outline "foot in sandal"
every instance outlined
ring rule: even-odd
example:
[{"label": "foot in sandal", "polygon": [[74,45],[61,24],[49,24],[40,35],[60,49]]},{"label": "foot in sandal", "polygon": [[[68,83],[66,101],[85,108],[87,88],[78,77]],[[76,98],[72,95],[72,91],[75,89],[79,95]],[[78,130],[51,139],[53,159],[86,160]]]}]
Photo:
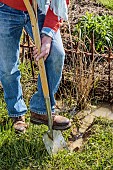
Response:
[{"label": "foot in sandal", "polygon": [[17,117],[11,117],[11,118],[13,122],[13,126],[16,132],[19,133],[20,132],[25,133],[27,128],[28,128],[28,125],[25,121],[25,116],[21,116]]}]

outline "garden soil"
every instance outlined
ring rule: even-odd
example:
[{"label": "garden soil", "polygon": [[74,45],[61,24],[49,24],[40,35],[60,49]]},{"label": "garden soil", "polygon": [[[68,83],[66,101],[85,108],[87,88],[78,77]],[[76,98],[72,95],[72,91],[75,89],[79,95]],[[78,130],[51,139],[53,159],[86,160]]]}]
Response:
[{"label": "garden soil", "polygon": [[[61,32],[63,40],[63,42],[67,57],[70,58],[72,54],[71,47],[72,37],[71,38],[70,34],[72,35],[74,30],[75,25],[77,24],[79,19],[88,12],[88,13],[92,13],[95,15],[100,15],[106,14],[113,15],[113,11],[109,9],[108,9],[99,3],[98,3],[94,0],[95,1],[87,0],[72,0],[69,9],[69,22],[65,22],[61,28]],[[77,128],[72,127],[72,132],[71,132],[68,144],[71,151],[76,151],[81,148],[84,142],[84,137],[88,128],[89,130],[93,122],[96,117],[103,117],[108,119],[113,120],[113,106],[109,104],[109,101],[106,102],[108,103],[104,103],[96,107],[91,106],[91,107],[85,110],[79,111],[81,112],[76,113],[76,110],[69,113],[75,114],[77,118],[76,119],[80,120],[80,126],[81,127]],[[99,74],[101,74],[101,78],[102,82],[105,81],[103,88],[100,88],[101,87],[102,87],[101,81],[100,83],[99,91],[97,88],[97,91],[98,95],[103,96],[106,92],[106,96],[108,96],[108,89],[107,91],[108,85],[108,74],[107,76],[108,71],[107,69],[108,65],[101,65],[100,63],[99,67],[104,68],[102,67],[106,67],[104,71],[101,71],[104,73],[99,72]],[[113,77],[111,76],[111,91],[113,94]],[[112,76],[113,70],[113,64],[111,61],[111,74]],[[98,74],[98,71],[95,73]],[[108,100],[108,98],[104,99],[107,100]],[[68,64],[67,62],[64,64]],[[86,135],[87,137],[89,136],[87,135]],[[63,82],[64,84],[64,79]],[[74,118],[73,121],[75,118],[74,116]]]},{"label": "garden soil", "polygon": [[[75,26],[78,22],[81,17],[87,13],[85,12],[92,13],[95,15],[100,15],[100,16],[104,14],[109,15],[113,15],[113,11],[109,9],[108,9],[101,4],[94,0],[72,0],[70,5],[69,8],[69,22],[64,22],[64,23],[61,28],[61,33],[63,40],[64,48],[66,53],[66,57],[64,71],[63,73],[62,84],[64,84],[64,88],[65,87],[69,85],[69,88],[71,83],[72,85],[73,78],[71,81],[71,75],[70,78],[65,76],[66,75],[66,71],[65,68],[67,68],[67,64],[71,69],[72,65],[71,67],[72,61],[70,65],[69,63],[74,59],[72,59],[72,55],[76,53],[76,46],[75,41],[76,41],[73,35],[74,30]],[[95,79],[99,74],[99,78],[100,80],[98,84],[98,88],[95,90],[95,94],[96,100],[113,102],[112,98],[109,97],[112,96],[113,92],[113,60],[110,61],[110,65],[107,60],[107,59],[104,58],[105,62],[101,63],[98,63],[97,67],[95,69]],[[63,94],[65,92],[62,92],[63,89],[60,85],[60,90]],[[110,78],[109,76],[110,73]],[[110,79],[110,83],[109,81]]]}]

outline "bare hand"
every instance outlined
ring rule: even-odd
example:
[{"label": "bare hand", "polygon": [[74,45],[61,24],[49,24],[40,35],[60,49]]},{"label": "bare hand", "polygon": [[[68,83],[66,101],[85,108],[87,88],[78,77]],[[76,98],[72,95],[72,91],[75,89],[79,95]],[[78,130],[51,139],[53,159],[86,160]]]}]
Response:
[{"label": "bare hand", "polygon": [[37,48],[35,46],[33,49],[33,56],[36,63],[40,60],[38,59],[44,58],[45,61],[48,56],[50,51],[52,39],[51,37],[45,35],[42,39],[41,51],[40,55]]}]

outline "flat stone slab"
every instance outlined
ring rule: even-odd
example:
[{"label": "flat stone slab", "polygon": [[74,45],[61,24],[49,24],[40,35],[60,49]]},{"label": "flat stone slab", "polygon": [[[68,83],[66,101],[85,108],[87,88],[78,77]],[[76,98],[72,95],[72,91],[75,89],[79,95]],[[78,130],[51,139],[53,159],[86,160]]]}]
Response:
[{"label": "flat stone slab", "polygon": [[82,121],[82,124],[80,128],[79,127],[79,132],[82,133],[84,133],[89,126],[93,123],[95,116],[91,115],[87,115]]},{"label": "flat stone slab", "polygon": [[[94,118],[99,117],[105,118],[111,120],[113,120],[113,106],[112,105],[108,105],[106,104],[101,106],[97,108],[96,107],[94,111],[90,111],[90,113],[86,114],[87,111],[85,110],[86,111],[82,111],[82,116],[84,113],[85,115],[85,116],[82,120],[82,124],[79,130],[79,131],[83,133],[84,131],[85,133],[85,131],[93,122]],[[81,113],[77,113],[80,114],[81,114]]]},{"label": "flat stone slab", "polygon": [[113,120],[113,115],[112,106],[108,105],[104,106],[102,106],[98,108],[93,112],[90,114],[96,117],[102,117]]},{"label": "flat stone slab", "polygon": [[68,148],[71,152],[79,150],[83,143],[83,139],[81,138],[77,140],[70,144],[70,146]]},{"label": "flat stone slab", "polygon": [[[96,108],[95,107],[92,111],[92,109],[80,111],[81,112],[77,113],[77,116],[82,119],[81,121],[81,125],[79,129],[79,133],[81,134],[84,134],[86,130],[90,127],[96,117],[100,117],[105,118],[109,120],[113,120],[113,105],[112,105],[105,104],[100,106]],[[75,151],[77,150],[82,146],[83,142],[82,135],[81,136],[81,137],[72,142],[70,142],[69,149],[71,151]]]}]

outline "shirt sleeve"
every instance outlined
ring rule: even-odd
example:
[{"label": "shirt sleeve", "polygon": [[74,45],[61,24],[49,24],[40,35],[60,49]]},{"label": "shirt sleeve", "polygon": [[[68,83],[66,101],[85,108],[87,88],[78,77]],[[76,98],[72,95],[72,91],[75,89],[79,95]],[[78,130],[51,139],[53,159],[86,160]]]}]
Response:
[{"label": "shirt sleeve", "polygon": [[[60,27],[62,23],[62,20],[58,20],[58,16],[54,14],[52,10],[49,8],[51,7],[49,7],[46,15],[43,27],[41,32],[51,37],[55,36],[54,35]],[[69,5],[69,0],[66,0],[67,5]]]}]

